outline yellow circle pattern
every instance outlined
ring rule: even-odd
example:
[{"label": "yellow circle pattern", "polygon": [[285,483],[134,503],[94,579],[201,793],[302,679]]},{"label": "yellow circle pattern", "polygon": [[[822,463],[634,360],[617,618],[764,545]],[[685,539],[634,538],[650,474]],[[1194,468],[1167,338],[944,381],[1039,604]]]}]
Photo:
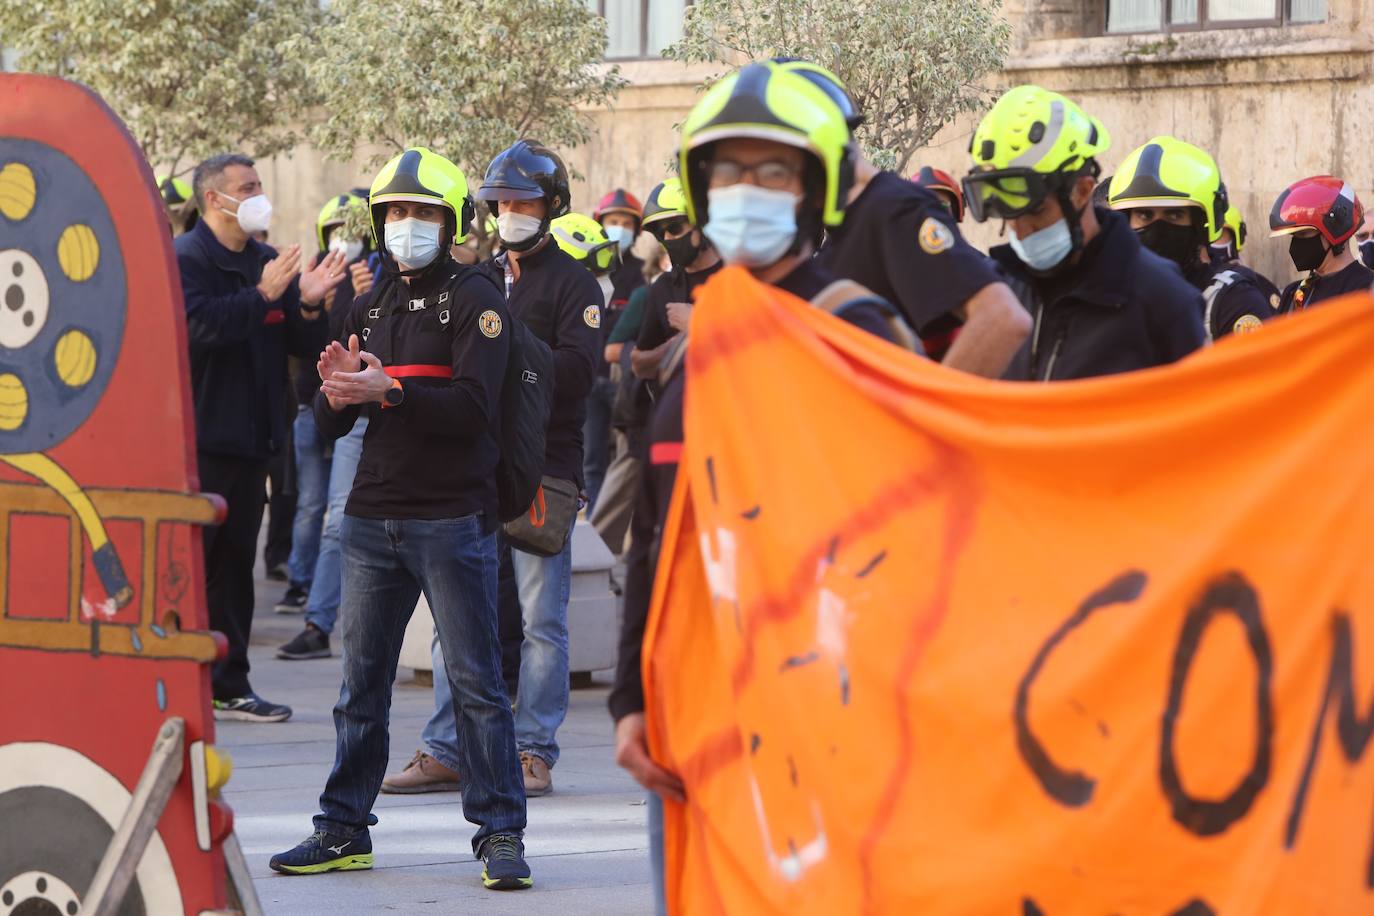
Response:
[{"label": "yellow circle pattern", "polygon": [[11,431],[20,427],[26,418],[28,407],[28,397],[26,389],[19,377],[11,373],[0,374],[0,431]]},{"label": "yellow circle pattern", "polygon": [[21,163],[11,162],[0,168],[0,214],[13,221],[23,220],[32,211],[36,198],[36,186],[32,170]]},{"label": "yellow circle pattern", "polygon": [[69,387],[78,388],[88,383],[94,375],[97,363],[97,355],[95,347],[89,336],[79,330],[69,330],[58,339],[54,354],[55,364],[59,377]]},{"label": "yellow circle pattern", "polygon": [[63,271],[73,282],[85,282],[95,273],[99,260],[99,244],[93,231],[89,226],[82,224],[74,224],[67,227],[59,238],[58,247],[58,260]]}]

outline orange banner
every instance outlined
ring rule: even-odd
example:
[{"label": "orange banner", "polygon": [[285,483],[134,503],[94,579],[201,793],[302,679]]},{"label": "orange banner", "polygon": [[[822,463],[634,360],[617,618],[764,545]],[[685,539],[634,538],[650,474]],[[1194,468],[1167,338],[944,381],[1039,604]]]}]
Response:
[{"label": "orange banner", "polygon": [[1374,556],[1374,298],[1356,295],[1215,346],[1171,367],[1107,379],[1042,385],[987,382],[918,360],[729,268],[701,291],[691,331],[683,456],[644,653],[651,742],[657,760],[684,776],[689,801],[666,807],[666,856],[672,913],[1305,914],[1374,912]]}]

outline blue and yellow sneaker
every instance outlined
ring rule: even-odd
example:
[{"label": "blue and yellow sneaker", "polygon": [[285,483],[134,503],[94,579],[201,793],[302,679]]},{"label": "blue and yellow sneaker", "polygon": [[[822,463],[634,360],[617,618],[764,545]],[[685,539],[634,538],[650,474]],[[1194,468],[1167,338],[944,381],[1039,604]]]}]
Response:
[{"label": "blue and yellow sneaker", "polygon": [[317,830],[312,835],[290,850],[272,857],[269,864],[272,869],[280,873],[301,875],[350,870],[365,870],[373,868],[373,857],[369,833],[364,832],[350,839]]},{"label": "blue and yellow sneaker", "polygon": [[494,834],[486,839],[480,847],[479,857],[484,863],[482,878],[485,888],[497,890],[515,890],[533,887],[531,871],[524,858],[524,848],[522,838],[513,834]]}]

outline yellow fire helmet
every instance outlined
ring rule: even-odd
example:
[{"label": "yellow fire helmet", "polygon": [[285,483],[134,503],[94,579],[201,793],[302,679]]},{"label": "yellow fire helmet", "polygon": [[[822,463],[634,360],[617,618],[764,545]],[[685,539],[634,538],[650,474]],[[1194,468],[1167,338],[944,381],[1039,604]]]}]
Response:
[{"label": "yellow fire helmet", "polygon": [[193,198],[193,190],[190,184],[183,179],[171,177],[157,177],[155,180],[161,195],[166,205],[170,208],[181,207]]},{"label": "yellow fire helmet", "polygon": [[1244,250],[1246,241],[1247,228],[1240,211],[1234,204],[1229,204],[1223,219],[1223,226],[1231,231],[1236,253]]},{"label": "yellow fire helmet", "polygon": [[589,216],[576,212],[571,212],[552,220],[550,230],[558,246],[594,274],[600,275],[614,268],[618,263],[618,244],[608,238],[601,224]]},{"label": "yellow fire helmet", "polygon": [[354,188],[345,193],[331,197],[324,205],[318,215],[316,225],[319,250],[324,251],[327,247],[326,235],[328,228],[345,224],[351,207],[367,207],[368,193],[364,189]]},{"label": "yellow fire helmet", "polygon": [[698,227],[707,223],[707,183],[701,170],[713,143],[724,139],[747,138],[767,140],[799,148],[815,159],[824,182],[820,220],[827,226],[839,226],[853,179],[855,152],[846,116],[829,93],[812,79],[798,72],[795,62],[781,64],[765,60],[745,66],[715,83],[689,114],[681,129],[680,170],[688,217]]},{"label": "yellow fire helmet", "polygon": [[1229,204],[1219,170],[1213,158],[1198,147],[1169,136],[1158,136],[1130,153],[1112,177],[1108,201],[1113,209],[1194,207],[1202,211],[1208,244],[1220,238]]},{"label": "yellow fire helmet", "polygon": [[979,124],[969,145],[973,168],[963,181],[965,203],[970,215],[980,223],[990,218],[1011,219],[1037,209],[1050,194],[1066,195],[1074,180],[1085,172],[1096,178],[1100,171],[1095,158],[1110,147],[1110,137],[1104,126],[1064,96],[1033,85],[1021,85],[1004,94]]},{"label": "yellow fire helmet", "polygon": [[423,202],[437,204],[447,209],[452,216],[445,222],[450,235],[442,247],[464,242],[468,236],[474,212],[465,175],[456,164],[427,148],[415,147],[406,150],[384,165],[374,180],[369,193],[369,200],[374,245],[377,251],[385,252],[384,226],[386,203],[394,201]]},{"label": "yellow fire helmet", "polygon": [[654,187],[646,200],[642,225],[647,228],[654,224],[677,218],[685,218],[687,214],[687,206],[680,179],[673,176]]}]

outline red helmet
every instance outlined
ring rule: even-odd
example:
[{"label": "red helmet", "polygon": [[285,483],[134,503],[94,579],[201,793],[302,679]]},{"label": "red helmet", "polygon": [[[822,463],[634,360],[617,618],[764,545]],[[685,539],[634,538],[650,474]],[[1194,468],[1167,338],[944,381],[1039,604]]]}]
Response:
[{"label": "red helmet", "polygon": [[592,215],[595,220],[600,222],[605,215],[612,213],[625,213],[634,217],[637,224],[642,220],[643,212],[642,207],[637,199],[623,188],[617,188],[602,197]]},{"label": "red helmet", "polygon": [[1298,181],[1282,192],[1274,204],[1269,218],[1272,237],[1292,234],[1305,229],[1316,229],[1331,247],[1338,246],[1353,236],[1363,221],[1364,212],[1353,187],[1342,179],[1331,176],[1315,176]]},{"label": "red helmet", "polygon": [[964,203],[962,190],[959,182],[955,181],[948,173],[925,165],[911,180],[919,186],[932,191],[944,192],[953,198],[952,213],[957,223],[962,221],[964,210]]}]

